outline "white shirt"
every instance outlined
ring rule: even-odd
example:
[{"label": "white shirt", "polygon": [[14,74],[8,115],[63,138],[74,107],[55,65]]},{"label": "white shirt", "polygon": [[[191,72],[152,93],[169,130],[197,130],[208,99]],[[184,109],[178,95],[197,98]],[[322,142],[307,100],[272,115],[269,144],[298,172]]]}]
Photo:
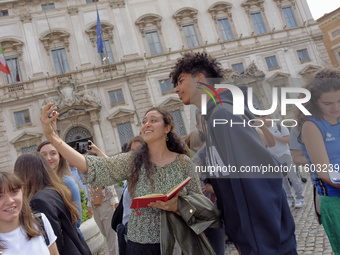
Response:
[{"label": "white shirt", "polygon": [[54,233],[49,221],[43,213],[41,213],[43,224],[44,222],[44,227],[50,242],[49,246],[46,245],[43,235],[36,237],[30,239],[32,240],[27,240],[27,235],[21,225],[16,229],[10,232],[6,233],[0,233],[0,238],[3,242],[7,248],[0,254],[7,255],[26,255],[30,254],[39,255],[50,255],[48,248],[51,245],[55,242],[57,238]]},{"label": "white shirt", "polygon": [[[268,149],[271,153],[279,158],[283,156],[284,155],[290,155],[290,151],[289,148],[288,143],[284,143],[277,140],[275,140],[275,146],[271,147],[268,147]],[[278,129],[276,124],[272,125],[274,126],[268,127],[268,128],[271,133],[275,136],[279,137],[283,137],[289,135],[289,130],[281,124],[281,133]]]}]

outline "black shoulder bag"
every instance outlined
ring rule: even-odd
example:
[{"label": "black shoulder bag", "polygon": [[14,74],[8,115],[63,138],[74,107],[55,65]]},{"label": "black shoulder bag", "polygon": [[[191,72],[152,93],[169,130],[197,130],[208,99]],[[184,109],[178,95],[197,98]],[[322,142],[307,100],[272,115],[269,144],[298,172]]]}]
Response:
[{"label": "black shoulder bag", "polygon": [[123,189],[122,194],[118,205],[114,212],[113,217],[112,215],[111,225],[112,229],[117,232],[116,229],[118,225],[118,224],[122,223],[123,213],[123,197],[125,190],[127,186]]}]

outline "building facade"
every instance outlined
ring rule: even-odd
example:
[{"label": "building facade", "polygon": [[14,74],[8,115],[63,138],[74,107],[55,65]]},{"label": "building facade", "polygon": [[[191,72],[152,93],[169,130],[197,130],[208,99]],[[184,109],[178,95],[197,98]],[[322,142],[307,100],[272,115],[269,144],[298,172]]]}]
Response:
[{"label": "building facade", "polygon": [[[74,147],[89,138],[109,155],[119,152],[122,144],[140,132],[141,120],[147,109],[153,106],[164,106],[173,114],[179,135],[186,136],[190,131],[190,109],[183,106],[174,91],[169,79],[169,74],[177,59],[186,51],[206,51],[222,63],[228,80],[241,81],[254,89],[256,104],[265,109],[269,107],[272,88],[285,86],[296,87],[302,86],[300,80],[309,76],[322,67],[329,65],[330,61],[322,39],[323,33],[312,16],[305,0],[232,0],[226,1],[204,0],[98,0],[12,0],[0,0],[0,43],[12,75],[0,74],[0,148],[1,152],[0,169],[10,170],[19,154],[33,150],[44,139],[39,118],[42,106],[53,101],[58,107],[60,114],[56,130],[63,139]],[[103,32],[104,53],[98,55],[96,41],[97,8]]]},{"label": "building facade", "polygon": [[323,39],[329,56],[333,67],[340,67],[340,8],[337,9],[330,13],[326,14],[317,20],[321,29],[324,33]]}]

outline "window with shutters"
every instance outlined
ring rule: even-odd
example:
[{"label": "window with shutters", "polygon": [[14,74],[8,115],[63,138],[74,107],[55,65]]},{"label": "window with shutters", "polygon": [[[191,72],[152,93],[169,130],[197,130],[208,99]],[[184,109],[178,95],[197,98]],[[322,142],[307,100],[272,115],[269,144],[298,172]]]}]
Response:
[{"label": "window with shutters", "polygon": [[70,71],[67,57],[65,48],[55,48],[57,49],[52,49],[51,51],[56,73],[57,74],[68,72]]},{"label": "window with shutters", "polygon": [[173,16],[179,28],[181,37],[183,42],[182,49],[187,48],[192,48],[197,47],[201,45],[203,45],[203,41],[198,24],[197,16],[198,12],[199,11],[193,8],[183,8],[179,10],[173,15]]},{"label": "window with shutters", "polygon": [[276,57],[277,56],[269,56],[271,57],[266,57],[265,60],[269,71],[270,70],[271,70],[279,67]]},{"label": "window with shutters", "polygon": [[145,55],[153,56],[162,54],[164,53],[166,48],[164,39],[162,33],[162,17],[158,15],[154,14],[146,14],[137,19],[136,23],[135,23],[139,30],[143,39],[143,43],[145,48]]},{"label": "window with shutters", "polygon": [[118,89],[116,90],[110,91],[108,92],[111,105],[120,104],[118,103],[123,103],[125,102],[124,97],[122,90],[123,89]]},{"label": "window with shutters", "polygon": [[31,123],[31,121],[29,111],[27,108],[26,110],[25,110],[14,112],[14,117],[15,123],[17,127],[20,126]]},{"label": "window with shutters", "polygon": [[300,49],[302,50],[297,50],[297,52],[299,59],[301,63],[308,61],[310,61],[311,60],[307,49]]},{"label": "window with shutters", "polygon": [[291,7],[290,6],[288,7],[283,7],[282,10],[283,13],[287,24],[288,28],[292,28],[297,27],[297,23],[295,18]]},{"label": "window with shutters", "polygon": [[167,79],[159,80],[159,84],[161,89],[162,94],[169,92],[174,92],[174,88],[171,82],[171,79],[169,78]]}]

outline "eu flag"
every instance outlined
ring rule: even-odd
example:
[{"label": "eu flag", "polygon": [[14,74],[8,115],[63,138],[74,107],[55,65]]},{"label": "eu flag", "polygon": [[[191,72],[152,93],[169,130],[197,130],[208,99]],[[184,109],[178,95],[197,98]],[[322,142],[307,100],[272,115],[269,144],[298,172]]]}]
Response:
[{"label": "eu flag", "polygon": [[97,47],[98,53],[103,53],[103,48],[104,48],[102,36],[103,32],[102,31],[99,15],[98,10],[97,8],[97,34],[96,32],[97,40]]}]

